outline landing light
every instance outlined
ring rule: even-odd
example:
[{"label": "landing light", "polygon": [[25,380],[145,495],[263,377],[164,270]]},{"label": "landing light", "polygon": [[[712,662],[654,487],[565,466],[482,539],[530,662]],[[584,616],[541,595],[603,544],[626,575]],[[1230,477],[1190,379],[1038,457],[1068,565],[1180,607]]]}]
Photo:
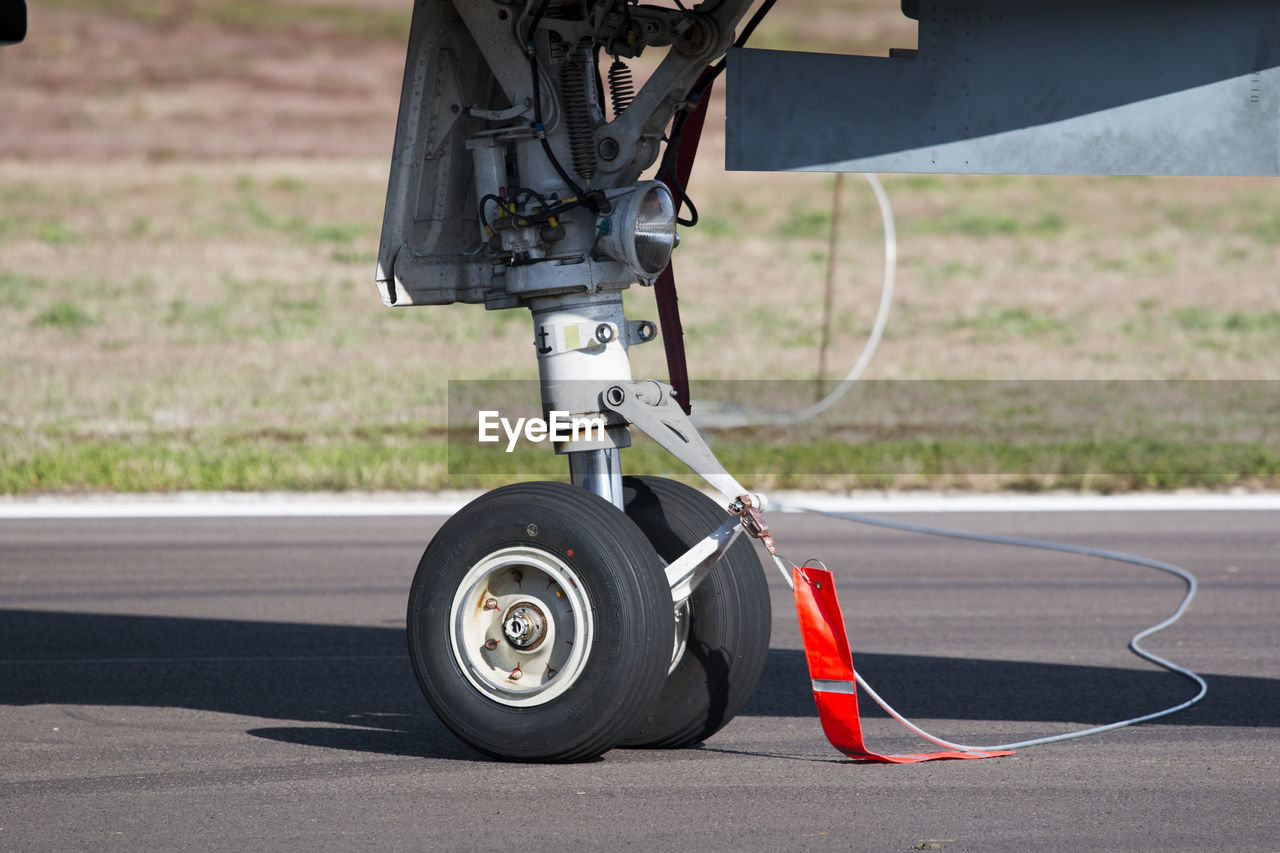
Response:
[{"label": "landing light", "polygon": [[610,256],[631,266],[641,278],[652,279],[666,267],[677,242],[675,206],[670,191],[660,181],[641,182],[626,195],[613,199],[613,211],[599,221],[599,248]]}]

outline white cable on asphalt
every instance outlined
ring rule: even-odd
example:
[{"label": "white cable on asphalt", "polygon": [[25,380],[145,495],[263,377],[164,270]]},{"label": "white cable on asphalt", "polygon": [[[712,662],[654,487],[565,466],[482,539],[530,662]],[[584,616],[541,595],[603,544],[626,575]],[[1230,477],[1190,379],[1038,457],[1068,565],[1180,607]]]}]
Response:
[{"label": "white cable on asphalt", "polygon": [[[934,736],[912,723],[893,708],[855,671],[855,679],[871,698],[892,717],[923,738],[946,748],[967,751],[986,751],[1012,749],[1085,737],[1167,716],[1193,706],[1207,694],[1207,683],[1196,673],[1148,651],[1141,646],[1141,641],[1179,621],[1199,589],[1194,575],[1178,566],[1137,556],[1087,547],[1022,538],[980,534],[886,520],[860,514],[831,512],[792,505],[787,507],[879,527],[986,543],[1024,547],[1098,558],[1155,569],[1180,577],[1188,585],[1183,600],[1169,618],[1136,634],[1128,645],[1136,655],[1167,670],[1189,679],[1199,686],[1197,694],[1185,702],[1157,712],[1087,729],[1012,743],[989,746],[962,745]],[[788,414],[749,410],[734,413],[723,411],[709,413],[694,419],[701,425],[716,427],[736,427],[758,425],[788,425],[809,421],[836,404],[862,376],[877,348],[887,323],[893,299],[897,260],[896,225],[890,202],[882,184],[875,174],[863,173],[876,197],[884,229],[884,271],[880,303],[871,333],[855,363],[837,386],[818,402],[796,413]],[[791,573],[776,553],[772,559],[790,587]]]},{"label": "white cable on asphalt", "polygon": [[[1169,671],[1187,678],[1199,686],[1199,690],[1194,697],[1175,706],[1145,715],[1077,731],[997,745],[969,745],[952,742],[928,733],[906,718],[890,705],[855,671],[855,680],[883,710],[914,733],[942,747],[964,751],[988,751],[1017,749],[1035,745],[1081,738],[1164,717],[1188,708],[1200,701],[1208,692],[1207,682],[1195,672],[1148,651],[1140,645],[1142,640],[1176,623],[1189,607],[1198,589],[1197,580],[1191,572],[1169,563],[1123,553],[1089,547],[1025,538],[976,533],[888,520],[862,514],[830,512],[790,504],[784,508],[809,512],[882,528],[991,544],[1015,546],[1097,558],[1155,569],[1182,578],[1187,588],[1184,597],[1170,617],[1134,635],[1128,645],[1136,655]],[[790,574],[776,555],[773,560],[791,585]]]}]

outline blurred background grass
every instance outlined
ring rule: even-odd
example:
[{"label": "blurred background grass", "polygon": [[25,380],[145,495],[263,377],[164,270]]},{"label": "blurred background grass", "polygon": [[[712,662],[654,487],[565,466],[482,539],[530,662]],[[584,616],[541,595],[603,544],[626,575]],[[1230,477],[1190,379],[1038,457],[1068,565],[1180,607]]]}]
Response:
[{"label": "blurred background grass", "polygon": [[[559,475],[557,459],[493,470],[447,464],[445,380],[535,377],[528,314],[467,306],[389,311],[380,305],[372,281],[410,7],[408,0],[249,3],[229,0],[53,0],[32,5],[29,41],[0,53],[0,493],[211,489],[426,489],[488,485],[503,477]],[[1266,180],[937,176],[887,176],[902,245],[898,296],[887,334],[867,376],[882,379],[1278,379],[1280,364],[1280,188]],[[696,401],[700,380],[776,378],[814,381],[833,198],[830,175],[724,173],[720,92],[690,189],[703,216],[675,255]],[[730,469],[767,451],[774,461],[758,487],[1154,488],[1279,486],[1270,431],[1240,439],[1193,432],[1153,442],[1142,428],[1099,444],[1067,437],[1032,459],[1006,435],[966,441],[858,435],[822,425],[803,431],[724,434],[715,440]],[[755,46],[880,54],[916,41],[895,0],[826,2],[782,2],[756,35]],[[882,236],[873,200],[859,181],[847,181],[841,204],[832,378],[855,358],[870,328],[879,294]],[[641,445],[626,456],[628,471],[675,472],[682,466]],[[661,346],[634,349],[637,376],[665,375]],[[633,317],[655,317],[650,292],[636,287],[626,297]],[[1009,419],[998,407],[978,417]]]}]

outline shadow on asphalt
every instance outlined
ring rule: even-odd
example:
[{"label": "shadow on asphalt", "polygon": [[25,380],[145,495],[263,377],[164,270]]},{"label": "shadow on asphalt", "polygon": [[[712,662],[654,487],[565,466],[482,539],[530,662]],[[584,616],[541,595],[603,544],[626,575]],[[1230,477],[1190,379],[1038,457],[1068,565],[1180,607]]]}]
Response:
[{"label": "shadow on asphalt", "polygon": [[[65,704],[185,708],[313,724],[254,729],[249,734],[280,741],[385,754],[474,760],[481,757],[457,741],[434,717],[415,684],[402,629],[0,609],[0,705]],[[1101,724],[1174,705],[1195,694],[1188,680],[1162,671],[1007,661],[886,654],[854,654],[858,671],[908,718]],[[1211,691],[1202,703],[1159,724],[1271,727],[1280,726],[1280,679],[1206,675]],[[741,713],[749,716],[816,717],[802,651],[773,649],[756,692]],[[863,702],[866,716],[883,715],[871,702]]]}]

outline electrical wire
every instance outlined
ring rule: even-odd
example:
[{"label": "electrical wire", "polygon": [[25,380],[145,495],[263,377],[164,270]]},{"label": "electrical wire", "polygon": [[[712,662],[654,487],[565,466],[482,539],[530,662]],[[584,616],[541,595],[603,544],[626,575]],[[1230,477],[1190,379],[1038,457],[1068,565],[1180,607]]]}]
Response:
[{"label": "electrical wire", "polygon": [[[1173,564],[1114,551],[1034,539],[969,532],[889,520],[861,514],[824,511],[798,505],[784,505],[783,508],[804,511],[872,526],[908,532],[977,542],[1058,552],[1119,562],[1162,571],[1179,577],[1186,585],[1186,593],[1173,614],[1166,619],[1137,633],[1130,639],[1128,647],[1137,656],[1194,682],[1199,689],[1195,696],[1177,705],[1148,714],[1081,730],[997,745],[971,745],[955,743],[933,735],[911,722],[888,703],[855,671],[855,681],[885,712],[920,737],[945,748],[971,752],[1009,750],[1081,738],[1164,717],[1186,709],[1200,701],[1208,693],[1208,685],[1202,677],[1193,671],[1152,653],[1141,646],[1141,641],[1176,623],[1189,607],[1198,590],[1197,580],[1192,573]],[[791,574],[776,554],[773,560],[790,585]]]},{"label": "electrical wire", "polygon": [[[486,230],[493,230],[487,216],[487,206],[491,201],[498,206],[499,218],[514,218],[518,227],[547,224],[565,212],[579,206],[588,206],[588,202],[578,197],[572,197],[552,203],[538,191],[522,186],[516,190],[510,200],[495,194],[486,194],[480,198],[479,216],[481,223]],[[540,210],[520,213],[518,207],[521,199],[534,198],[541,206]]]},{"label": "electrical wire", "polygon": [[677,215],[677,224],[683,227],[695,227],[699,221],[699,214],[696,206],[692,200],[686,193],[683,188],[678,182],[672,179],[670,189],[676,193],[683,205],[689,209],[689,218],[684,218]]},{"label": "electrical wire", "polygon": [[537,29],[550,4],[550,0],[542,0],[527,29],[525,48],[531,71],[535,129],[545,154],[559,176],[577,197],[584,198],[586,194],[580,185],[572,179],[559,161],[546,135],[543,121],[541,83],[541,78],[534,41]]},{"label": "electrical wire", "polygon": [[778,0],[765,0],[743,29],[735,40],[734,47],[743,47],[759,25],[765,16],[773,7]]}]

